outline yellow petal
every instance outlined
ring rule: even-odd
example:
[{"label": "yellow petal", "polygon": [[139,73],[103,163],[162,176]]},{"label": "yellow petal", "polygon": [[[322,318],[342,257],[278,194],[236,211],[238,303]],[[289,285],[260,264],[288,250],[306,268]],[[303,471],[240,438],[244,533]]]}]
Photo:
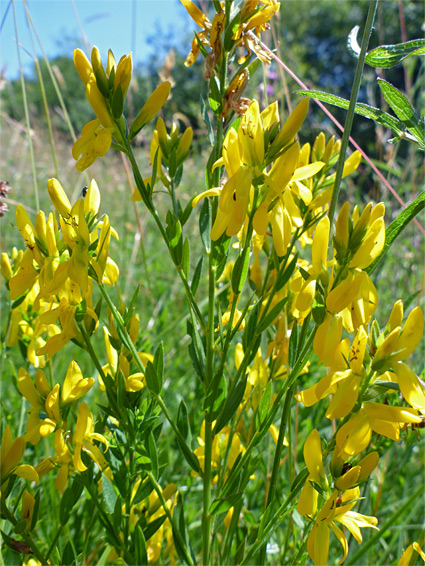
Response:
[{"label": "yellow petal", "polygon": [[425,411],[425,390],[418,378],[410,368],[406,364],[399,362],[393,365],[393,371],[396,373],[401,393],[406,401],[413,407],[422,411]]}]

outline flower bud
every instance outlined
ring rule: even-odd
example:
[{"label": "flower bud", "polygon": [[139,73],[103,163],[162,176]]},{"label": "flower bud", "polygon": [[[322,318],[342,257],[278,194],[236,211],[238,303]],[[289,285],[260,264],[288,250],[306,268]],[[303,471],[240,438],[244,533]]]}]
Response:
[{"label": "flower bud", "polygon": [[165,103],[170,93],[171,88],[171,84],[169,81],[165,81],[158,86],[145,103],[137,116],[131,125],[128,139],[131,141],[137,134],[159,111]]},{"label": "flower bud", "polygon": [[55,208],[62,217],[67,218],[70,216],[71,210],[71,205],[67,196],[59,181],[53,178],[48,180],[47,186],[50,198]]},{"label": "flower bud", "polygon": [[345,202],[338,215],[335,226],[335,232],[333,242],[335,248],[337,253],[336,260],[337,258],[338,263],[343,264],[348,251],[349,243],[349,221],[350,223],[349,214],[349,203]]},{"label": "flower bud", "polygon": [[129,55],[121,57],[116,70],[114,82],[114,91],[120,86],[122,91],[123,98],[125,98],[131,80],[132,72],[132,52]]},{"label": "flower bud", "polygon": [[7,282],[12,278],[13,274],[12,268],[9,257],[7,253],[3,252],[1,258],[1,273],[4,278]]},{"label": "flower bud", "polygon": [[92,66],[86,56],[81,49],[76,49],[73,54],[74,64],[79,75],[83,83],[86,85],[93,76],[93,70]]}]

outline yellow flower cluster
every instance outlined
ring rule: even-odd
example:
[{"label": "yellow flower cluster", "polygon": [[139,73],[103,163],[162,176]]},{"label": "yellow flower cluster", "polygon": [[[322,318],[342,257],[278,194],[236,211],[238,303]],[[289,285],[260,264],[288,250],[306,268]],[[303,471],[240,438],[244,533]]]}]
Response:
[{"label": "yellow flower cluster", "polygon": [[[78,171],[83,171],[93,164],[96,159],[105,155],[109,151],[113,137],[123,151],[127,141],[126,127],[123,115],[124,103],[131,79],[133,66],[131,53],[121,58],[117,65],[113,53],[109,49],[106,70],[102,63],[100,53],[97,47],[93,47],[90,62],[81,49],[74,50],[74,63],[77,71],[86,89],[86,96],[97,117],[84,126],[81,136],[75,143],[72,150],[73,157],[77,162],[76,167]],[[147,100],[131,125],[128,134],[129,142],[153,118],[165,103],[170,93],[171,85],[167,80],[159,86]]]},{"label": "yellow flower cluster", "polygon": [[[118,267],[109,256],[111,234],[117,237],[107,215],[97,218],[100,204],[100,193],[96,183],[93,179],[84,198],[79,198],[72,207],[64,190],[56,179],[49,179],[48,190],[53,204],[59,214],[59,223],[55,212],[51,212],[46,220],[44,212],[40,210],[33,225],[23,205],[18,205],[16,211],[17,225],[27,249],[24,253],[2,254],[2,273],[6,278],[11,299],[16,305],[12,312],[12,323],[7,345],[12,345],[19,340],[29,340],[29,359],[37,368],[45,365],[44,355],[51,357],[72,339],[83,342],[76,324],[76,316],[92,332],[97,327],[98,318],[92,304],[93,281],[114,286],[119,274]],[[48,335],[47,341],[42,337]]]},{"label": "yellow flower cluster", "polygon": [[[65,488],[70,469],[81,471],[86,469],[81,458],[81,450],[87,451],[105,473],[111,475],[105,457],[92,440],[108,443],[104,437],[94,432],[92,415],[84,402],[80,404],[74,434],[69,430],[68,417],[71,407],[92,388],[95,379],[84,377],[78,364],[73,360],[69,365],[63,384],[51,383],[41,368],[71,340],[84,344],[81,328],[90,336],[98,327],[98,316],[93,306],[93,281],[101,284],[114,285],[118,277],[118,268],[109,255],[110,235],[118,236],[110,224],[108,216],[98,217],[100,202],[100,192],[94,179],[84,190],[84,195],[72,205],[57,179],[49,179],[48,192],[56,212],[50,212],[47,219],[43,211],[39,211],[33,224],[23,206],[18,204],[16,211],[17,225],[26,246],[26,252],[14,251],[10,257],[6,254],[2,254],[2,269],[13,304],[7,347],[20,342],[26,349],[28,360],[37,370],[33,379],[24,367],[19,370],[17,378],[18,390],[30,405],[25,435],[12,442],[10,430],[6,429],[2,444],[2,484],[12,473],[35,480],[54,468],[60,468],[55,484],[59,491]],[[53,433],[55,456],[46,459],[35,469],[30,466],[18,465],[27,442],[34,445]]]}]

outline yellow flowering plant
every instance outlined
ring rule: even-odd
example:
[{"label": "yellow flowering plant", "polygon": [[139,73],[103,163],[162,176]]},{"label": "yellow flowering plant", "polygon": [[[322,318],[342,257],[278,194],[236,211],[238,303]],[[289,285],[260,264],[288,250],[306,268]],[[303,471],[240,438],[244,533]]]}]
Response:
[{"label": "yellow flowering plant", "polygon": [[[96,118],[86,123],[71,150],[78,171],[85,171],[112,149],[120,152],[133,173],[135,188],[130,200],[152,218],[166,267],[185,297],[185,325],[179,347],[188,341],[186,366],[191,368],[190,396],[173,385],[180,369],[172,351],[142,324],[140,313],[147,308],[137,286],[130,298],[120,289],[119,235],[113,226],[115,213],[93,178],[73,205],[59,179],[46,180],[52,210],[36,212],[34,221],[23,204],[16,205],[16,226],[25,248],[2,254],[1,267],[11,305],[3,341],[7,349],[19,346],[25,362],[10,374],[22,401],[19,434],[14,441],[10,424],[4,425],[1,452],[1,514],[8,527],[2,534],[5,545],[22,555],[32,552],[40,564],[91,562],[106,564],[268,564],[274,537],[281,533],[280,563],[326,564],[364,556],[363,546],[354,551],[350,536],[361,546],[368,528],[382,535],[378,503],[367,514],[358,512],[366,492],[382,471],[388,448],[424,426],[425,387],[408,362],[423,337],[424,319],[419,305],[410,310],[402,300],[395,302],[385,327],[379,324],[379,292],[371,276],[395,232],[386,227],[383,202],[352,206],[346,201],[333,218],[342,179],[354,175],[362,159],[359,150],[346,157],[348,127],[341,142],[320,132],[312,143],[300,144],[300,132],[309,117],[309,98],[302,98],[284,120],[277,100],[264,106],[259,100],[241,97],[258,65],[270,63],[272,56],[260,39],[281,10],[276,0],[212,1],[208,15],[190,0],[181,1],[198,28],[184,65],[191,66],[201,55],[210,108],[202,107],[211,145],[206,167],[204,190],[186,199],[181,187],[195,132],[167,122],[163,109],[172,90],[170,81],[161,82],[131,120],[125,108],[133,71],[132,53],[122,56],[118,64],[110,50],[105,65],[96,46],[89,56],[77,48],[72,59]],[[149,143],[150,171],[145,175],[135,155],[135,138],[159,112]],[[58,493],[52,521],[57,523],[56,533],[48,545],[41,542],[47,491]],[[88,532],[71,542],[68,535],[83,514],[90,519]],[[415,541],[404,552],[399,563],[407,563],[413,551],[424,554]],[[406,225],[420,207],[422,197],[398,223]],[[423,486],[408,501],[423,496]],[[197,217],[199,233],[191,221]]]}]

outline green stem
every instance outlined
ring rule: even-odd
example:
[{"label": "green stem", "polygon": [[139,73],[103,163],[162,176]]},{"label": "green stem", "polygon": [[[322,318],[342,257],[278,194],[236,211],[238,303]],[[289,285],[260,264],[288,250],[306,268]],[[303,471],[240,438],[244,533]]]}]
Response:
[{"label": "green stem", "polygon": [[[43,565],[47,565],[48,563],[47,557],[44,557],[38,549],[30,536],[24,531],[20,535],[30,548],[32,552],[36,557]],[[6,502],[3,495],[1,495],[1,512],[5,519],[15,526],[18,522],[14,516],[10,511],[7,506]]]},{"label": "green stem", "polygon": [[48,560],[55,547],[61,533],[64,527],[65,526],[61,524],[58,528],[54,538],[50,546],[46,555],[46,560]]},{"label": "green stem", "polygon": [[83,474],[81,477],[82,481],[98,511],[101,516],[109,534],[114,541],[114,545],[117,550],[121,553],[125,561],[130,564],[134,563],[133,558],[129,553],[126,546],[126,541],[122,541],[116,533],[115,529],[109,518],[107,513],[104,510],[98,499],[97,494],[93,490],[91,484],[83,478]]},{"label": "green stem", "polygon": [[146,472],[155,490],[163,508],[172,527],[173,532],[173,536],[179,541],[180,546],[184,553],[186,562],[190,566],[194,566],[194,564],[189,551],[177,525],[176,525],[172,515],[169,509],[166,501],[163,495],[161,488],[155,479],[151,472]]},{"label": "green stem", "polygon": [[331,226],[334,215],[339,194],[346,152],[355,112],[355,107],[360,87],[365,58],[368,45],[379,0],[371,0],[368,13],[362,40],[361,47],[354,78],[351,92],[350,101],[346,118],[337,167],[334,186],[328,213]]},{"label": "green stem", "polygon": [[[151,214],[158,228],[171,256],[169,241],[166,231],[160,219],[153,203],[148,194],[131,147],[120,128],[120,132],[125,145],[126,153],[130,161],[134,176],[136,185],[144,203]],[[205,327],[204,320],[190,286],[182,269],[177,266],[177,270],[185,289],[187,300],[190,306],[194,311],[199,324],[205,333]],[[173,190],[173,204],[174,202],[174,192]]]},{"label": "green stem", "polygon": [[[281,456],[285,433],[286,427],[289,420],[291,404],[293,398],[294,384],[286,391],[279,432],[275,453],[272,471],[267,498],[265,513],[264,513],[260,524],[259,537],[263,535],[264,528],[268,518],[270,517],[273,511],[273,504],[275,499],[275,495],[280,465]],[[261,565],[265,563],[266,553],[266,543],[260,548],[258,563]]]},{"label": "green stem", "polygon": [[[203,544],[203,561],[205,565],[209,564],[210,547],[211,537],[211,518],[209,511],[211,500],[212,462],[212,446],[213,442],[212,423],[208,416],[205,420],[205,436],[204,459],[203,492],[203,509],[202,522]],[[215,307],[216,266],[213,263],[212,252],[209,255],[209,271],[208,312],[206,352],[206,367],[205,390],[205,396],[208,393],[209,387],[214,375],[214,337],[215,327],[214,323]]]},{"label": "green stem", "polygon": [[301,370],[304,366],[311,352],[311,348],[317,327],[316,325],[307,340],[303,349],[299,355],[297,361],[281,389],[277,394],[272,406],[267,416],[260,429],[255,432],[242,457],[233,470],[226,483],[223,490],[220,494],[220,497],[224,497],[228,494],[226,490],[226,485],[231,485],[233,478],[240,473],[247,464],[254,448],[268,432],[269,428],[272,423],[281,404],[283,397],[286,392],[295,382]]},{"label": "green stem", "polygon": [[90,338],[84,325],[82,322],[78,322],[78,327],[82,335],[87,348],[89,354],[92,359],[99,374],[103,381],[105,381],[105,375],[99,360],[93,348]]}]

